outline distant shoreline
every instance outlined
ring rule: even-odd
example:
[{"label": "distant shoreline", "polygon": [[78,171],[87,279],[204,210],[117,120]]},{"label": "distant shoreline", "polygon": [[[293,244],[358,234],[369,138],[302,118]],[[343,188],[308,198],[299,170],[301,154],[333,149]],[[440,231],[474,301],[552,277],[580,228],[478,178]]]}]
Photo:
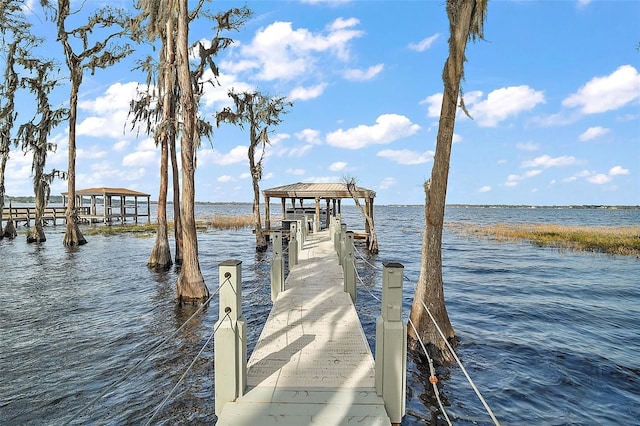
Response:
[{"label": "distant shoreline", "polygon": [[[508,208],[531,209],[608,209],[612,210],[619,209],[640,209],[640,205],[593,205],[589,204],[581,205],[553,205],[495,204],[464,204],[454,203],[445,205],[448,208]],[[8,207],[8,203],[35,204],[35,198],[32,196],[5,196],[5,207]],[[251,206],[253,202],[226,202],[218,201],[214,202],[204,201],[196,201],[195,205],[228,205]],[[422,204],[377,204],[377,206],[392,207],[422,207]],[[56,204],[62,204],[62,196],[50,196],[49,205]],[[157,201],[150,200],[150,205],[157,205]],[[271,205],[280,205],[280,203],[271,203]],[[145,202],[139,201],[139,204],[146,204]],[[167,203],[172,206],[172,201]],[[101,200],[98,199],[99,205]]]}]

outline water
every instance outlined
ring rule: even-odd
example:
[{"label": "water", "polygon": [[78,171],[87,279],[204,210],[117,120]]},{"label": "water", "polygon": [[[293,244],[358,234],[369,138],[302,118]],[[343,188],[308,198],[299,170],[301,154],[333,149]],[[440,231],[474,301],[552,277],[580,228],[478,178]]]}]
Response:
[{"label": "water", "polygon": [[[80,410],[73,424],[145,424],[210,337],[219,312],[216,300],[152,356],[152,348],[176,331],[197,308],[174,305],[176,271],[152,272],[145,267],[154,238],[126,235],[88,237],[89,244],[72,250],[62,247],[63,227],[46,227],[47,241],[40,245],[27,245],[23,236],[0,243],[0,424],[61,424]],[[478,388],[502,424],[636,424],[640,414],[640,279],[640,259],[538,248],[526,243],[502,243],[463,237],[446,231],[443,244],[443,270],[449,315],[460,342],[457,352]],[[406,275],[404,317],[408,315],[419,270],[423,208],[378,206],[375,214],[381,253],[358,262],[358,271],[365,284],[359,286],[357,307],[372,348],[379,304],[369,293],[380,296],[381,264],[390,260],[404,263]],[[269,253],[255,254],[252,230],[204,232],[199,234],[200,264],[209,290],[217,288],[217,264],[228,258],[242,259],[244,309],[249,325],[249,351],[253,348],[270,308]],[[640,210],[512,209],[448,208],[447,221],[483,223],[510,222],[541,222],[595,225],[626,225],[640,223]],[[214,424],[213,344],[209,343],[201,356],[152,424]],[[491,424],[489,417],[458,366],[439,367],[440,389],[449,416],[456,425]],[[410,357],[409,363],[406,425],[444,424],[432,398],[427,367]],[[251,208],[245,205],[199,206],[197,214],[248,214]],[[351,228],[364,228],[354,207],[342,208]],[[85,410],[86,406],[118,380],[123,380]],[[126,375],[136,363],[140,363],[133,373]]]}]

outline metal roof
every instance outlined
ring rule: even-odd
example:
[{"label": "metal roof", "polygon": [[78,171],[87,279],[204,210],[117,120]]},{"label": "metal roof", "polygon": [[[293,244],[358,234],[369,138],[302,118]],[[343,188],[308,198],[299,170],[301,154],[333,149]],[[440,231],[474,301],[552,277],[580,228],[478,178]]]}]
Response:
[{"label": "metal roof", "polygon": [[[327,198],[335,199],[342,198],[352,198],[352,195],[348,191],[345,183],[303,183],[299,182],[292,184],[286,185],[263,190],[264,197],[273,198],[291,198],[304,199]],[[376,194],[375,191],[357,186],[354,192],[358,198],[374,198]]]},{"label": "metal roof", "polygon": [[[94,188],[82,189],[76,190],[76,195],[81,196],[129,196],[150,197],[150,195],[145,193],[123,188],[98,187]],[[68,195],[68,192],[63,192],[62,195]]]}]

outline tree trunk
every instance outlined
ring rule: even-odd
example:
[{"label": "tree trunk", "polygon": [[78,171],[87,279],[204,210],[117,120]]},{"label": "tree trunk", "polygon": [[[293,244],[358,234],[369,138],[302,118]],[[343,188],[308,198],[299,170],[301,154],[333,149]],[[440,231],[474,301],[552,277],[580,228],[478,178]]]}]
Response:
[{"label": "tree trunk", "polygon": [[181,202],[180,192],[179,171],[177,162],[177,158],[175,138],[175,133],[170,139],[170,150],[172,169],[173,191],[174,224],[175,252],[175,258],[174,260],[176,265],[181,265],[183,261],[182,247],[183,245],[183,238],[181,214],[181,210],[180,206]]},{"label": "tree trunk", "polygon": [[[40,243],[46,241],[43,224],[43,218],[45,198],[42,176],[42,169],[45,164],[39,164],[34,168],[36,168],[34,180],[35,206],[35,215],[34,226],[27,235],[27,243]],[[44,158],[40,155],[34,153],[34,158]],[[46,151],[46,143],[44,148]]]},{"label": "tree trunk", "polygon": [[12,239],[16,237],[17,233],[14,222],[12,218],[10,218],[7,222],[4,229],[3,236],[7,238]]},{"label": "tree trunk", "polygon": [[194,97],[190,73],[188,43],[188,27],[189,21],[187,0],[178,0],[177,66],[179,83],[181,90],[181,108],[183,119],[183,129],[181,141],[182,175],[183,190],[181,206],[183,233],[183,261],[177,282],[176,293],[176,300],[180,303],[201,303],[208,299],[209,293],[204,281],[199,264],[197,238],[194,207],[195,201],[195,150],[197,134],[196,124],[197,114],[197,107]]},{"label": "tree trunk", "polygon": [[67,179],[68,183],[68,202],[66,210],[66,228],[63,243],[66,246],[78,246],[88,243],[79,229],[75,202],[76,200],[76,181],[75,177],[76,157],[76,131],[77,109],[78,92],[82,79],[82,70],[75,69],[71,69],[72,81],[69,110],[69,143]]},{"label": "tree trunk", "polygon": [[172,260],[168,238],[168,231],[166,211],[167,203],[168,175],[168,150],[166,134],[161,134],[161,150],[160,185],[157,210],[157,230],[155,243],[148,261],[148,267],[155,269],[169,269],[172,264]]},{"label": "tree trunk", "polygon": [[5,179],[5,175],[6,165],[8,157],[8,152],[3,152],[0,161],[0,239],[4,238],[4,234],[2,222],[4,203],[5,187],[4,183]]},{"label": "tree trunk", "polygon": [[[456,336],[448,316],[445,304],[442,274],[442,236],[450,158],[460,82],[463,74],[464,54],[469,36],[471,20],[474,10],[475,1],[457,1],[455,5],[449,4],[447,8],[450,24],[449,56],[445,63],[443,74],[444,86],[442,105],[438,131],[436,149],[430,182],[425,182],[425,205],[426,227],[423,239],[421,271],[409,318],[417,328],[419,336],[436,362],[448,363],[454,360],[425,306],[433,316],[443,334],[450,343],[456,343]],[[418,350],[418,337],[411,327],[408,332],[411,350]]]},{"label": "tree trunk", "polygon": [[267,250],[268,246],[261,224],[260,203],[260,198],[259,181],[261,177],[261,169],[262,165],[260,161],[256,167],[255,160],[255,151],[258,143],[253,121],[251,127],[251,144],[248,151],[249,162],[252,179],[252,184],[254,196],[253,203],[253,208],[254,224],[256,239],[256,251],[261,252]]}]

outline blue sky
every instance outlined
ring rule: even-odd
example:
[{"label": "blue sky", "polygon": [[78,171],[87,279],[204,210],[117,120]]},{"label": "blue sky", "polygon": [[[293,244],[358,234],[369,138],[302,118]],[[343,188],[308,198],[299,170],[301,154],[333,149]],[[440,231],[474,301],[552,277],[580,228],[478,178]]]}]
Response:
[{"label": "blue sky", "polygon": [[[579,204],[640,205],[640,2],[633,0],[574,0],[489,1],[484,40],[468,44],[463,88],[465,101],[473,119],[457,114],[447,203],[558,205]],[[229,104],[227,90],[259,90],[272,96],[286,96],[294,105],[273,130],[263,169],[262,189],[298,182],[341,182],[344,176],[355,177],[359,185],[377,191],[376,204],[423,204],[423,183],[431,174],[443,84],[440,76],[448,51],[448,21],[443,1],[281,1],[247,1],[255,15],[240,32],[231,34],[237,42],[217,58],[222,87],[206,89],[200,114],[213,120],[213,114]],[[128,187],[158,196],[159,153],[150,137],[124,131],[129,101],[145,78],[133,71],[134,57],[113,68],[86,76],[80,93],[77,164],[78,188],[99,186]],[[247,154],[248,134],[230,125],[222,125],[197,153],[196,200],[215,202],[252,200]],[[6,172],[7,195],[32,195],[30,157],[14,150]],[[49,157],[47,168],[67,169],[67,129],[61,126],[50,135],[59,149]],[[35,8],[31,18],[45,38],[49,55],[57,51],[53,28]],[[191,40],[211,38],[210,24],[200,23],[191,29]],[[209,6],[214,11],[243,6],[244,2],[214,1]],[[66,182],[58,181],[52,185],[52,195],[66,191]],[[60,87],[59,103],[68,100],[68,86]],[[102,3],[88,0],[85,7],[95,8]],[[139,47],[139,58],[149,52]],[[132,4],[113,1],[112,5]]]}]

